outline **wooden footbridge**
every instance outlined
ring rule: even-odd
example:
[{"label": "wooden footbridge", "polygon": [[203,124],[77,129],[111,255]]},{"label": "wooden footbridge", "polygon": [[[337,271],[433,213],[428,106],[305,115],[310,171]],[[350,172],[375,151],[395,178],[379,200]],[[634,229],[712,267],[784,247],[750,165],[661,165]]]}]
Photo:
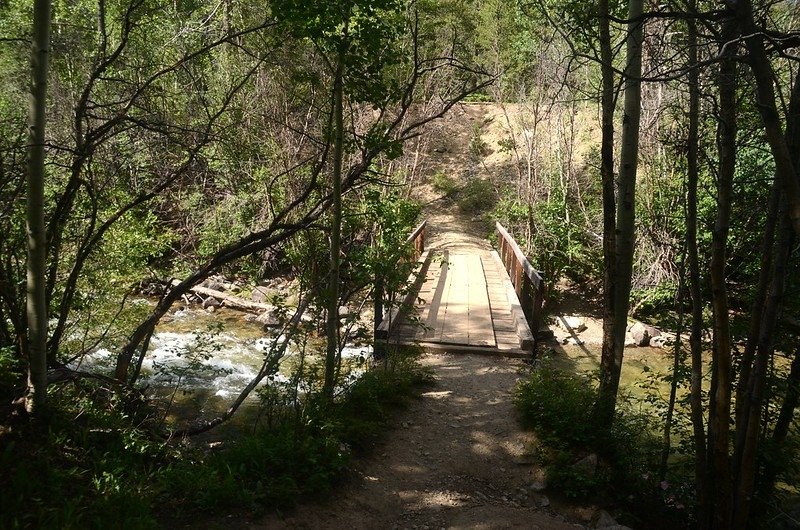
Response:
[{"label": "wooden footbridge", "polygon": [[376,341],[392,344],[419,344],[428,349],[462,352],[485,353],[512,356],[530,356],[534,346],[535,334],[539,327],[545,287],[541,274],[533,268],[517,244],[502,225],[496,224],[499,246],[497,250],[462,248],[439,250],[425,248],[426,221],[409,236],[408,244],[413,244],[418,265],[410,280],[412,287],[399,307],[386,312],[376,328]]}]

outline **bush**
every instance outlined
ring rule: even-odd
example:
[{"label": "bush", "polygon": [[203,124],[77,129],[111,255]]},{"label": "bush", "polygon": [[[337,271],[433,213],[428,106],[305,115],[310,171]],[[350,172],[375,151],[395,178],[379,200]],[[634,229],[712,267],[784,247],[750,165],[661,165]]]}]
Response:
[{"label": "bush", "polygon": [[434,189],[446,196],[451,196],[456,192],[458,185],[454,179],[443,171],[437,171],[431,178],[431,182]]},{"label": "bush", "polygon": [[558,444],[565,444],[571,447],[580,448],[595,441],[596,430],[591,413],[596,395],[592,384],[585,378],[547,367],[542,367],[533,371],[528,380],[520,382],[515,391],[514,399],[524,425],[536,430],[538,436],[549,443]]},{"label": "bush", "polygon": [[540,442],[550,486],[571,498],[582,498],[610,492],[621,499],[628,499],[629,495],[650,496],[655,489],[644,477],[656,476],[650,470],[656,469],[659,447],[657,438],[651,434],[653,427],[644,415],[628,410],[621,397],[614,423],[610,430],[599,427],[593,416],[596,388],[590,379],[543,365],[533,371],[528,379],[519,383],[513,396],[523,424],[535,431]]},{"label": "bush", "polygon": [[382,433],[393,411],[405,403],[417,385],[430,380],[429,374],[419,366],[415,350],[392,352],[383,364],[365,373],[329,407],[318,405],[313,397],[282,415],[268,428],[230,438],[221,448],[210,452],[173,445],[150,433],[153,426],[147,408],[140,400],[82,381],[63,387],[51,387],[51,392],[58,392],[46,433],[30,423],[0,434],[0,528],[122,528],[143,529],[180,526],[200,515],[234,511],[256,513],[293,506],[302,497],[327,495],[346,469],[351,449],[364,450]]},{"label": "bush", "polygon": [[457,202],[460,210],[464,212],[473,214],[485,212],[492,209],[497,201],[497,194],[490,180],[479,178],[474,178],[469,181],[459,193]]},{"label": "bush", "polygon": [[410,347],[390,352],[384,365],[373,369],[364,374],[349,388],[342,401],[338,404],[335,416],[342,441],[355,450],[363,451],[368,448],[383,431],[394,410],[404,406],[416,387],[433,381],[431,372],[422,368],[417,361],[419,351]]}]

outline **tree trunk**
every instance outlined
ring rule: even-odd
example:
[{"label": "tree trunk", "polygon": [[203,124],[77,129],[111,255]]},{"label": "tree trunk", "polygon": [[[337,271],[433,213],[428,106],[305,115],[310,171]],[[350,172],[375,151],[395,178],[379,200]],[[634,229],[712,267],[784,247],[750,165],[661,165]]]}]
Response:
[{"label": "tree trunk", "polygon": [[671,448],[671,432],[677,395],[680,371],[682,363],[681,345],[684,323],[685,284],[686,274],[686,251],[684,247],[679,268],[679,278],[676,299],[678,307],[678,320],[676,328],[676,336],[674,348],[673,368],[670,385],[670,390],[663,434],[663,444],[660,468],[660,481],[666,480],[669,456]]},{"label": "tree trunk", "polygon": [[[603,261],[604,265],[603,286],[603,341],[601,359],[601,371],[605,374],[611,374],[613,370],[614,344],[614,284],[616,265],[615,259],[616,239],[616,210],[614,168],[614,76],[612,47],[610,33],[609,6],[608,0],[601,0],[598,7],[599,13],[602,84],[601,105],[601,168],[603,211]],[[601,405],[598,399],[598,412]]]},{"label": "tree trunk", "polygon": [[341,241],[342,207],[341,196],[341,182],[344,151],[343,146],[344,129],[343,118],[343,89],[344,49],[342,48],[339,54],[333,89],[334,134],[331,223],[330,238],[330,266],[327,290],[327,310],[326,331],[327,343],[323,392],[327,399],[332,400],[335,386],[335,379],[337,359],[339,354],[339,280]]},{"label": "tree trunk", "polygon": [[627,48],[627,64],[625,70],[625,93],[616,217],[616,262],[614,284],[614,304],[612,329],[614,340],[613,357],[601,360],[600,390],[598,400],[600,407],[598,420],[605,426],[610,426],[613,422],[622,364],[632,275],[635,222],[635,191],[638,162],[639,131],[641,108],[641,85],[643,22],[643,0],[629,0]]},{"label": "tree trunk", "polygon": [[713,230],[710,272],[712,293],[713,327],[712,380],[709,413],[709,467],[708,479],[711,527],[720,530],[730,528],[731,477],[729,447],[732,363],[726,279],[726,259],[733,181],[736,164],[737,145],[736,141],[737,125],[736,98],[737,73],[735,40],[738,36],[738,25],[735,19],[731,18],[725,21],[722,33],[723,39],[722,57],[719,68],[719,121],[717,135],[719,158],[717,181],[717,216]]},{"label": "tree trunk", "polygon": [[774,74],[769,58],[766,53],[763,40],[764,34],[754,23],[752,3],[748,0],[742,0],[736,3],[738,17],[740,21],[743,35],[749,35],[745,42],[749,55],[749,63],[755,82],[755,94],[758,108],[765,130],[767,141],[770,146],[776,168],[787,202],[789,214],[795,233],[800,237],[800,183],[793,164],[791,152],[781,129],[781,122],[777,109],[773,84]]},{"label": "tree trunk", "polygon": [[[771,254],[773,259],[762,256],[762,266],[770,270],[772,283],[769,290],[769,296],[762,300],[760,307],[755,307],[751,320],[759,322],[756,347],[750,345],[752,337],[748,337],[748,350],[755,351],[755,362],[751,370],[748,364],[743,365],[737,396],[736,451],[734,457],[735,487],[733,528],[744,529],[750,514],[757,470],[757,455],[760,429],[762,422],[762,407],[769,360],[773,354],[774,336],[783,300],[788,263],[794,240],[788,206],[784,201],[777,216],[780,220],[780,237],[775,247],[767,246],[767,237],[774,239],[775,212],[768,220],[764,252]],[[788,111],[787,130],[782,142],[789,152],[796,152],[798,145],[797,131],[800,127],[797,116],[800,109],[800,76],[793,85]],[[783,178],[796,178],[794,169],[796,161],[790,158],[791,173],[777,171],[773,194],[777,196],[781,188],[786,189]],[[762,103],[767,96],[762,88],[757,90],[757,96]],[[774,94],[771,100],[776,113]]]},{"label": "tree trunk", "polygon": [[773,352],[775,332],[784,295],[788,261],[793,242],[793,233],[786,210],[782,208],[781,238],[776,245],[773,261],[772,284],[764,309],[755,362],[743,398],[744,402],[741,415],[736,428],[737,442],[734,462],[735,486],[733,509],[733,528],[744,530],[747,526],[754,491],[757,468],[757,456],[761,422],[762,404],[770,358]]},{"label": "tree trunk", "polygon": [[[800,345],[796,350],[787,381],[787,388],[785,397],[772,435],[773,441],[777,444],[782,444],[785,440],[789,432],[789,429],[794,418],[794,413],[800,402]],[[777,468],[772,471],[767,473],[767,485],[773,485],[777,474]]]},{"label": "tree trunk", "polygon": [[35,0],[33,17],[33,46],[31,58],[31,70],[32,80],[28,124],[28,147],[27,196],[26,207],[28,260],[27,267],[27,315],[28,393],[26,399],[26,408],[32,416],[41,413],[46,405],[47,349],[47,338],[48,320],[46,300],[46,236],[44,218],[44,185],[45,175],[44,160],[46,101],[48,73],[51,7],[51,0]]},{"label": "tree trunk", "polygon": [[[689,286],[692,304],[692,313],[691,328],[689,340],[691,359],[690,411],[693,429],[693,443],[695,451],[695,476],[698,513],[697,519],[701,528],[707,528],[706,507],[706,493],[707,469],[705,431],[702,398],[702,385],[703,371],[701,338],[703,326],[703,302],[701,293],[697,236],[699,164],[698,165],[700,96],[699,75],[696,66],[698,62],[697,39],[697,27],[694,19],[689,19],[688,24],[689,68],[689,127],[687,141],[687,209],[686,230],[687,252],[689,272]],[[696,11],[696,1],[691,4],[692,12]]]}]

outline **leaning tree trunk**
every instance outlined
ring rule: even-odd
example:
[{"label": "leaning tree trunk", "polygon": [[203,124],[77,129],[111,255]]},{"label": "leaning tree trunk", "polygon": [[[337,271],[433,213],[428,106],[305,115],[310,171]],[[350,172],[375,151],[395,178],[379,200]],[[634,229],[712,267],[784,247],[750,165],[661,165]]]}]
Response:
[{"label": "leaning tree trunk", "polygon": [[32,414],[40,413],[46,403],[47,355],[47,336],[48,322],[46,300],[46,238],[44,218],[44,182],[45,178],[44,159],[46,101],[49,51],[51,0],[35,0],[33,17],[33,48],[31,58],[32,81],[28,122],[29,144],[28,148],[27,195],[26,205],[28,258],[27,269],[27,317],[28,391],[25,408]]},{"label": "leaning tree trunk", "polygon": [[[773,350],[775,330],[783,299],[788,263],[794,240],[790,215],[791,205],[787,200],[780,210],[780,237],[774,249],[769,297],[763,302],[760,314],[753,314],[752,318],[761,322],[753,370],[742,371],[742,377],[749,376],[739,383],[742,387],[740,412],[737,416],[737,440],[734,464],[735,484],[733,511],[733,523],[735,529],[745,529],[749,517],[755,486],[757,470],[757,457],[763,398],[766,382],[768,363]],[[795,161],[791,155],[798,147],[797,131],[800,127],[797,116],[800,111],[800,84],[795,80],[789,105],[786,134],[781,134],[771,77],[772,73],[769,64],[752,65],[753,72],[756,77],[756,95],[773,154],[776,159],[776,188],[789,189],[784,179],[796,180]],[[752,42],[757,37],[750,37],[747,45],[752,58],[759,61],[767,61],[762,42]],[[789,158],[779,165],[776,158],[784,156]],[[751,29],[747,18],[742,26]],[[764,248],[765,252],[772,253],[773,248]],[[763,79],[767,75],[771,76],[768,83]],[[774,219],[770,219],[773,226],[767,228],[774,230]],[[762,258],[762,265],[769,260]]]},{"label": "leaning tree trunk", "polygon": [[601,359],[600,387],[598,399],[599,409],[598,420],[605,426],[610,426],[613,422],[622,364],[632,275],[635,221],[635,190],[638,161],[639,131],[641,108],[641,84],[643,21],[643,0],[629,0],[627,51],[627,64],[625,70],[625,86],[624,109],[616,217],[616,254],[614,286],[613,332],[614,345],[612,357]]}]

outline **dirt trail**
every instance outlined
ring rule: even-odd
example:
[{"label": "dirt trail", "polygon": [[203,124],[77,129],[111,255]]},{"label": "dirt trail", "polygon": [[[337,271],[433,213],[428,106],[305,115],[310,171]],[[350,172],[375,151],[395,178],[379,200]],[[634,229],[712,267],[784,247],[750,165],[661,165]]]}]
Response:
[{"label": "dirt trail", "polygon": [[[250,528],[291,529],[497,529],[501,528],[554,529],[584,528],[573,519],[584,514],[572,512],[573,523],[555,511],[543,491],[542,472],[529,454],[531,435],[522,431],[517,423],[512,402],[513,387],[528,368],[522,361],[498,357],[444,354],[427,354],[422,359],[423,364],[433,369],[438,382],[396,417],[396,425],[372,453],[356,463],[355,477],[325,503],[302,506],[285,518],[271,516]],[[428,220],[428,248],[476,251],[489,249],[486,224],[461,214],[455,204],[439,195],[426,183],[417,188],[417,196],[425,205],[425,216]],[[448,124],[450,143],[437,165],[457,178],[464,169],[464,156],[452,147],[467,144],[471,123],[482,119],[481,109],[461,110],[475,115]]]},{"label": "dirt trail", "polygon": [[[541,492],[543,485],[542,474],[529,453],[531,435],[521,430],[517,424],[512,402],[513,387],[529,367],[521,361],[498,357],[444,354],[426,354],[421,361],[435,372],[437,383],[397,416],[394,427],[372,453],[356,463],[355,477],[325,503],[302,506],[286,518],[271,516],[250,528],[291,529],[494,529],[504,528],[547,529],[575,529],[564,517],[554,512],[546,495]],[[451,249],[488,248],[488,242],[478,236],[476,227],[443,209],[433,206],[428,210],[432,231],[429,241],[431,247]]]},{"label": "dirt trail", "polygon": [[498,528],[555,529],[573,529],[583,526],[570,523],[552,510],[549,499],[538,491],[541,487],[540,472],[526,453],[531,436],[520,430],[514,416],[511,393],[523,364],[515,360],[482,356],[437,354],[424,356],[422,362],[434,370],[439,381],[397,417],[396,427],[370,456],[357,463],[356,477],[324,504],[303,506],[284,520],[271,517],[250,528],[299,529],[402,529],[493,529]]}]

